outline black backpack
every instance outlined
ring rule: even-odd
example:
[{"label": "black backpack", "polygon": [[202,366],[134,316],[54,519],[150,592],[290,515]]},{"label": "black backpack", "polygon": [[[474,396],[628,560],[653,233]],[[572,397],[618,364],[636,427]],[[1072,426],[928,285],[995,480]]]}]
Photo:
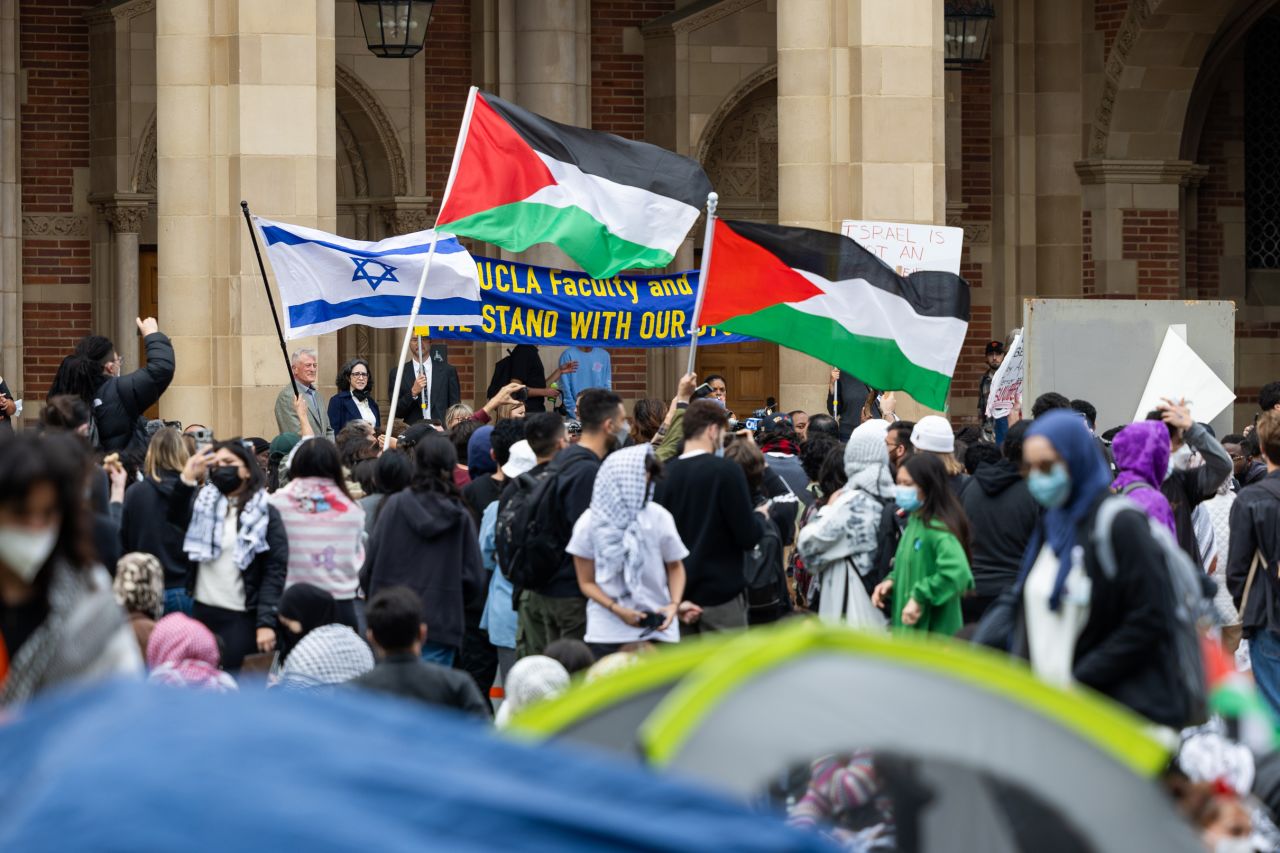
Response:
[{"label": "black backpack", "polygon": [[572,526],[565,517],[558,494],[564,467],[557,460],[539,473],[527,473],[515,478],[505,492],[499,508],[495,531],[495,547],[498,564],[504,576],[518,589],[539,589],[547,585],[560,567],[563,555],[572,533]]},{"label": "black backpack", "polygon": [[761,518],[757,523],[763,522],[764,533],[753,549],[744,556],[744,575],[747,586],[748,622],[753,625],[773,621],[791,609],[790,595],[787,585],[784,565],[782,541],[776,526],[771,520]]}]

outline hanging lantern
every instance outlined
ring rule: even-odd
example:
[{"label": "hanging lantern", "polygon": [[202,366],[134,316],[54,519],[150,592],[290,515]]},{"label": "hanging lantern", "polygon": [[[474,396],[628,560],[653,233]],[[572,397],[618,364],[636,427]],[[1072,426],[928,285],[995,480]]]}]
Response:
[{"label": "hanging lantern", "polygon": [[961,70],[983,62],[988,56],[995,15],[992,0],[946,0],[944,5],[945,15],[944,48],[945,67],[949,70]]},{"label": "hanging lantern", "polygon": [[375,55],[386,58],[411,58],[421,51],[423,47],[435,0],[356,0],[360,15],[368,48]]}]

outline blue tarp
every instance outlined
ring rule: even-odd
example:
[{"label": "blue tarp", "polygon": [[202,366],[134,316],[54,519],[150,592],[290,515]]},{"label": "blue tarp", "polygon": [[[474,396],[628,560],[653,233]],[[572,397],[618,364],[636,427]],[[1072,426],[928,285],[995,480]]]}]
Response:
[{"label": "blue tarp", "polygon": [[481,724],[450,713],[355,691],[318,695],[256,692],[220,695],[119,683],[37,702],[23,711],[20,720],[0,726],[0,850],[188,851],[192,850],[349,851],[583,850],[830,850],[820,838],[788,829],[776,820],[704,791],[630,766],[552,746],[527,746],[502,740]]}]

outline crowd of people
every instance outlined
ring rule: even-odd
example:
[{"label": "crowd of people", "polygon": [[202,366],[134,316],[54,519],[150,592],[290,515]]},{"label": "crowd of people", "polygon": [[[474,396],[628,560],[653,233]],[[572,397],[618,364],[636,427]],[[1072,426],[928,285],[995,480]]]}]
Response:
[{"label": "crowd of people", "polygon": [[[165,684],[226,692],[260,680],[284,690],[372,689],[488,717],[504,692],[503,720],[524,705],[565,689],[572,676],[614,666],[684,638],[806,616],[874,631],[898,630],[958,636],[1023,659],[1038,677],[1057,686],[1086,685],[1161,726],[1179,729],[1204,722],[1204,679],[1182,651],[1210,635],[1280,713],[1280,385],[1265,386],[1253,424],[1220,440],[1179,400],[1166,400],[1144,420],[1098,433],[1094,406],[1050,392],[1034,401],[1031,418],[983,419],[961,430],[940,415],[901,421],[894,398],[833,370],[827,412],[764,411],[750,430],[728,410],[725,377],[684,376],[672,401],[638,400],[630,411],[606,383],[573,378],[582,367],[608,378],[607,355],[585,348],[564,358],[549,380],[533,354],[514,351],[495,373],[489,401],[475,412],[461,403],[454,369],[426,353],[402,367],[400,396],[385,413],[377,404],[369,362],[357,358],[342,366],[331,401],[318,390],[316,353],[300,349],[274,409],[278,436],[215,438],[207,427],[146,418],[174,376],[174,348],[151,320],[140,320],[146,366],[127,373],[110,340],[88,336],[63,363],[36,425],[0,437],[0,702],[13,706],[63,682],[129,672]],[[993,373],[1004,351],[997,341],[986,352]],[[404,422],[383,442],[384,416]]]}]

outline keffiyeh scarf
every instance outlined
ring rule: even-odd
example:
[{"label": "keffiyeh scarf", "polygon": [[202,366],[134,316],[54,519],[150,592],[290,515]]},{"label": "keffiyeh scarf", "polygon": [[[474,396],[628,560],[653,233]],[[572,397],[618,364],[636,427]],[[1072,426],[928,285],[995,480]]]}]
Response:
[{"label": "keffiyeh scarf", "polygon": [[291,651],[283,669],[278,687],[287,690],[304,690],[327,687],[349,681],[373,669],[374,660],[368,645],[348,626],[334,623],[311,630]]},{"label": "keffiyeh scarf", "polygon": [[621,576],[626,590],[639,589],[646,545],[643,539],[639,517],[649,498],[648,476],[645,468],[647,457],[655,451],[648,443],[613,452],[605,459],[596,477],[591,500],[592,522],[591,536],[595,560],[597,582],[607,582]]},{"label": "keffiyeh scarf", "polygon": [[[222,523],[229,508],[229,500],[211,484],[206,484],[197,494],[183,546],[189,558],[196,562],[207,563],[220,557],[222,550]],[[238,521],[235,548],[235,564],[240,571],[247,569],[257,555],[269,549],[266,539],[269,521],[269,506],[265,490],[259,490],[250,498],[241,511]]]}]

